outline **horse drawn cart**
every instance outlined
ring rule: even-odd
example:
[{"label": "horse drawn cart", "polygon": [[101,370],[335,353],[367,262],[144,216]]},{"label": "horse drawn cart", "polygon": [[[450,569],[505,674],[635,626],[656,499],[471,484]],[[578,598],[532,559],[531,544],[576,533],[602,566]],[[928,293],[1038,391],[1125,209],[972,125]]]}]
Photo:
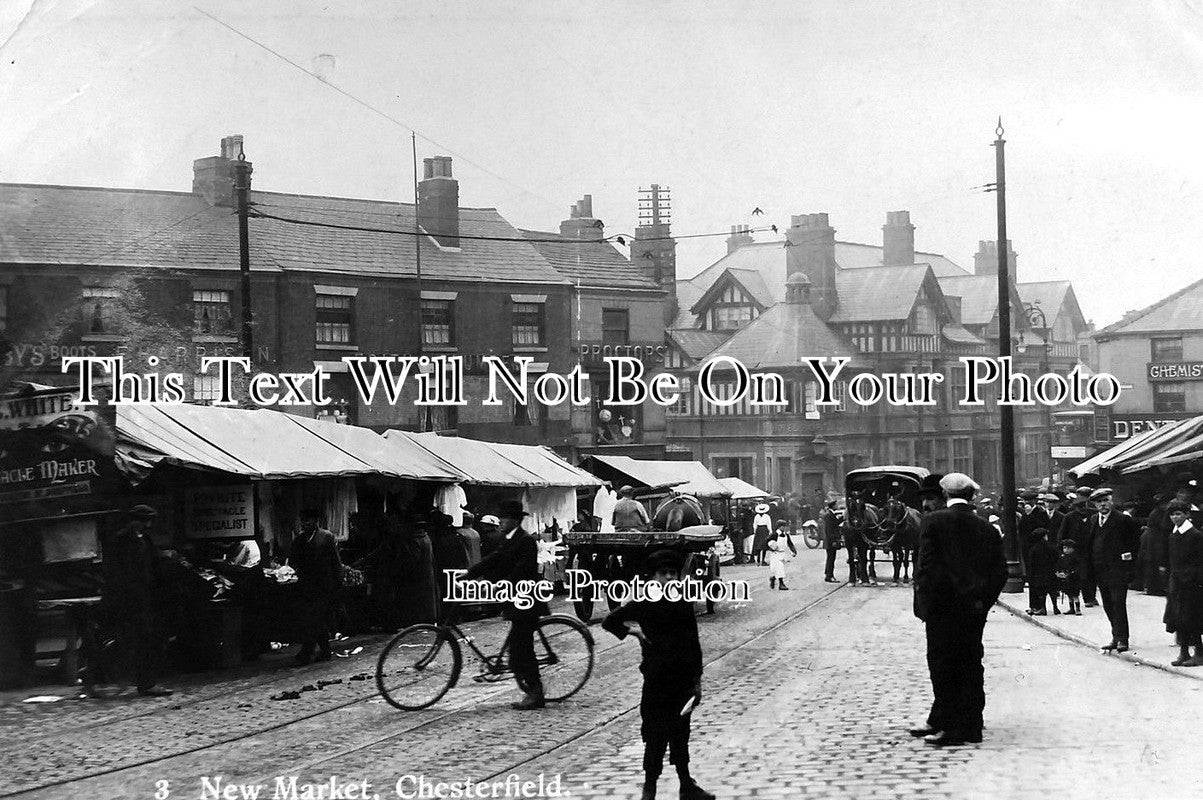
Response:
[{"label": "horse drawn cart", "polygon": [[[585,571],[593,581],[629,581],[641,573],[647,556],[660,549],[677,550],[684,558],[682,577],[696,578],[706,583],[719,577],[718,555],[713,552],[714,545],[722,538],[722,527],[714,525],[695,525],[674,531],[571,532],[565,535],[565,542],[569,547],[569,567]],[[588,587],[579,593],[580,598],[574,602],[574,609],[579,619],[587,623],[592,619],[597,605],[603,602],[611,609],[617,607],[618,601],[594,588]],[[707,612],[713,612],[713,604],[707,601]]]},{"label": "horse drawn cart", "polygon": [[858,469],[847,473],[845,480],[846,508],[841,528],[853,567],[853,576],[863,585],[877,585],[875,563],[877,551],[889,553],[893,567],[893,584],[908,583],[917,553],[921,503],[920,488],[929,471],[923,467],[894,465]]}]

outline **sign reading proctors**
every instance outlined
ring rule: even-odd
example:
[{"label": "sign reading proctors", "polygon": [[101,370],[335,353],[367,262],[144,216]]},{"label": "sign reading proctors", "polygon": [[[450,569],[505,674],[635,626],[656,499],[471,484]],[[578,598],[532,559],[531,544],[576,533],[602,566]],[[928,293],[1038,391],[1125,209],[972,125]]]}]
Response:
[{"label": "sign reading proctors", "polygon": [[251,484],[243,485],[206,487],[189,487],[185,496],[186,515],[185,532],[187,537],[197,539],[226,538],[251,538],[254,534],[254,498]]},{"label": "sign reading proctors", "polygon": [[1161,363],[1149,362],[1147,366],[1147,376],[1149,381],[1170,381],[1203,380],[1203,362],[1179,362]]}]

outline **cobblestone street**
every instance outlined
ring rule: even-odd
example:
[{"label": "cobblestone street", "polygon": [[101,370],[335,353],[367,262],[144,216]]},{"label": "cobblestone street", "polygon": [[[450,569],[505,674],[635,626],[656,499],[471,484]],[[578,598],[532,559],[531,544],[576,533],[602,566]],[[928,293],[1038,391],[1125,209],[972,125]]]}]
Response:
[{"label": "cobblestone street", "polygon": [[[911,616],[909,588],[852,588],[819,582],[821,554],[811,550],[794,563],[793,592],[769,592],[766,569],[743,566],[725,574],[753,581],[753,602],[699,618],[706,660],[705,701],[694,716],[693,770],[700,783],[723,797],[1185,797],[1203,794],[1203,778],[1191,732],[1203,701],[1203,682],[1104,656],[996,608],[986,628],[987,738],[982,745],[935,751],[906,735],[907,724],[922,719],[930,700],[920,624]],[[216,684],[166,701],[108,701],[102,713],[93,703],[25,707],[0,713],[6,756],[0,793],[33,798],[151,798],[159,781],[169,781],[171,798],[201,798],[201,776],[222,776],[231,783],[265,784],[263,797],[271,797],[275,776],[297,776],[300,783],[367,779],[381,798],[396,797],[392,787],[403,775],[423,775],[430,781],[501,780],[514,773],[527,781],[557,775],[574,798],[637,797],[640,774],[637,649],[594,627],[598,648],[595,674],[580,696],[561,706],[522,715],[507,708],[516,693],[510,683],[482,687],[465,678],[444,700],[423,712],[399,713],[375,697],[374,683],[351,678],[372,672],[374,647],[352,659]],[[272,693],[342,678],[291,703],[270,700]],[[669,767],[661,783],[661,796],[676,796],[676,779]],[[491,647],[504,628],[483,623],[479,634]]]}]

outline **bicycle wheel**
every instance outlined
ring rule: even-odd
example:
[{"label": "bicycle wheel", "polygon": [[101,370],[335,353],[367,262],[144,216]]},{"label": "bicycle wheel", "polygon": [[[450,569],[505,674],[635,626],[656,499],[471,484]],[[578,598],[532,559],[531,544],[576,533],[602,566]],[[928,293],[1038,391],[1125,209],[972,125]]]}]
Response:
[{"label": "bicycle wheel", "polygon": [[805,541],[809,549],[817,549],[821,544],[822,540],[820,535],[816,529],[813,531],[807,532],[805,536]]},{"label": "bicycle wheel", "polygon": [[388,703],[401,710],[417,710],[431,706],[446,694],[456,682],[462,667],[462,655],[458,643],[448,630],[430,624],[420,624],[403,629],[382,651],[377,664],[376,681],[379,692]]},{"label": "bicycle wheel", "polygon": [[565,700],[581,689],[591,675],[594,663],[594,644],[592,636],[587,627],[577,620],[566,615],[553,615],[540,619],[534,639],[534,647],[544,689],[545,699],[552,702]]}]

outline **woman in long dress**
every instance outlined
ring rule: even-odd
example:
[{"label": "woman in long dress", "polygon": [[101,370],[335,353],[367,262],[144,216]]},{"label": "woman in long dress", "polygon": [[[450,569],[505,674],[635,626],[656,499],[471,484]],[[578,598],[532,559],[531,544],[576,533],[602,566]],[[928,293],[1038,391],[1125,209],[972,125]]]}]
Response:
[{"label": "woman in long dress", "polygon": [[755,507],[755,516],[753,520],[753,539],[751,555],[755,563],[762,566],[766,565],[767,543],[774,530],[769,506],[763,502]]},{"label": "woman in long dress", "polygon": [[781,521],[766,543],[768,555],[768,563],[770,567],[770,588],[775,588],[779,590],[788,590],[785,581],[785,566],[787,561],[792,555],[796,555],[796,549],[788,531],[788,525],[787,521]]}]

